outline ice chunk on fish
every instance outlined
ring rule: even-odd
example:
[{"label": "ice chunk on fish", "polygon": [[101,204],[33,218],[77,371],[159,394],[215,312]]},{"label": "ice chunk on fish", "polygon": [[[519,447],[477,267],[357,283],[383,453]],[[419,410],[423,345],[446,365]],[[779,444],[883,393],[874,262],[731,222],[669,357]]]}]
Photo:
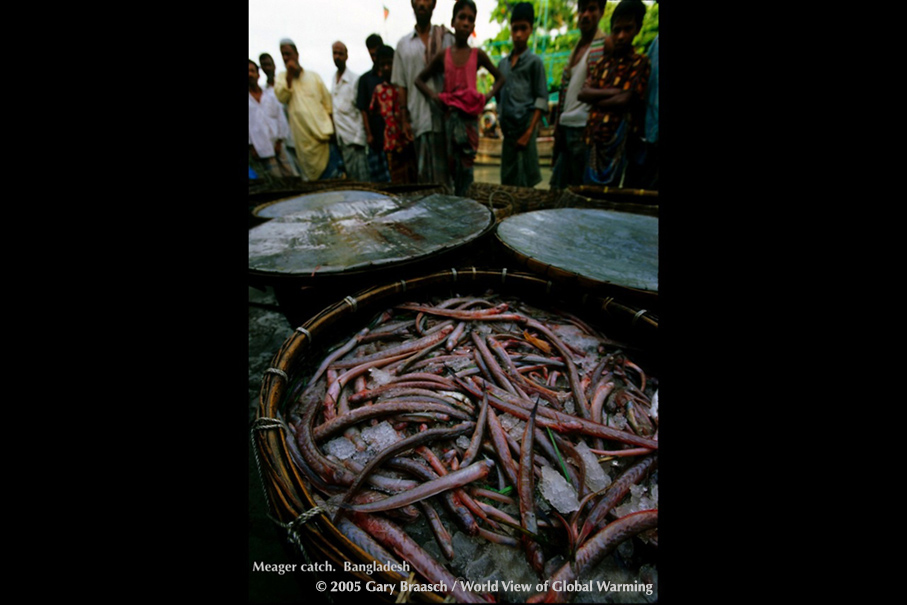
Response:
[{"label": "ice chunk on fish", "polygon": [[332,455],[341,460],[344,460],[354,455],[357,451],[355,446],[350,440],[345,437],[339,437],[327,442],[325,445],[325,450],[328,455]]},{"label": "ice chunk on fish", "polygon": [[376,451],[380,451],[388,447],[401,439],[397,432],[386,420],[374,426],[368,427],[362,429],[361,434],[362,438]]},{"label": "ice chunk on fish", "polygon": [[387,384],[393,380],[394,375],[386,371],[379,368],[371,368],[369,371],[371,378],[374,384],[373,387],[378,387]]},{"label": "ice chunk on fish", "polygon": [[611,482],[611,478],[605,471],[600,464],[596,455],[592,453],[584,441],[580,441],[575,448],[583,460],[586,468],[585,483],[592,491],[597,492],[609,486]]},{"label": "ice chunk on fish", "polygon": [[539,488],[543,497],[556,509],[562,514],[568,513],[579,509],[579,503],[574,489],[559,472],[550,467],[543,466],[541,480],[539,483]]}]

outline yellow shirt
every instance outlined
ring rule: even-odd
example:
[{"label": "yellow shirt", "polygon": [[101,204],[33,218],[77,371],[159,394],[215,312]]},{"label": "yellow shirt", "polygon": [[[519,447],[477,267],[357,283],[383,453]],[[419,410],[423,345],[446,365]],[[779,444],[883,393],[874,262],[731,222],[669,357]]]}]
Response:
[{"label": "yellow shirt", "polygon": [[331,96],[320,77],[316,73],[303,69],[301,75],[292,82],[292,88],[287,88],[287,72],[282,72],[275,77],[274,91],[278,99],[287,105],[289,121],[296,147],[297,158],[305,175],[308,180],[317,180],[327,167],[330,152],[329,140],[334,131],[331,115],[332,111]]}]

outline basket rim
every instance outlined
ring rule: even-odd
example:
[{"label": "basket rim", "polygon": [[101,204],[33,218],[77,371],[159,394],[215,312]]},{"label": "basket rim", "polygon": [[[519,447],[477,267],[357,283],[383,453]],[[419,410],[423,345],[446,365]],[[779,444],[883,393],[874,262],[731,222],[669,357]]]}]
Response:
[{"label": "basket rim", "polygon": [[586,191],[594,191],[605,194],[612,194],[631,197],[654,198],[659,198],[659,190],[626,188],[605,186],[585,185],[575,185],[565,188],[565,191],[570,191],[574,193],[578,193]]},{"label": "basket rim", "polygon": [[[658,193],[654,191],[598,187],[584,185],[565,188],[558,200],[559,207],[585,207],[644,215],[658,218],[660,213]],[[592,197],[586,193],[593,192],[607,196],[614,196],[620,199]]]}]

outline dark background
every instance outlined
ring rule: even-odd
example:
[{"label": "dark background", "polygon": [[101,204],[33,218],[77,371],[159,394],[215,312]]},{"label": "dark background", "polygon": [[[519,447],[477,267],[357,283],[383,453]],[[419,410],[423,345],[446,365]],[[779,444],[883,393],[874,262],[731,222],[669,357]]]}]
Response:
[{"label": "dark background", "polygon": [[[778,353],[798,289],[785,268],[790,265],[785,244],[796,229],[783,218],[793,211],[806,169],[799,162],[805,150],[796,144],[806,133],[792,126],[805,104],[791,94],[807,69],[795,62],[766,19],[755,19],[745,6],[703,6],[661,2],[661,151],[659,326],[667,362],[661,376],[664,430],[660,436],[659,593],[661,602],[677,602],[683,596],[712,602],[759,587],[765,567],[777,570],[804,546],[789,534],[779,541],[773,504],[798,458],[767,446],[792,446],[792,425],[766,413],[788,404],[777,398],[782,379],[791,372]],[[210,14],[154,29],[149,46],[178,27],[187,40],[185,57],[142,56],[155,70],[139,81],[136,93],[145,90],[146,80],[179,81],[178,92],[159,90],[148,104],[124,106],[128,117],[151,116],[162,128],[151,149],[137,149],[124,166],[128,215],[119,237],[133,244],[115,256],[130,269],[112,282],[119,288],[116,307],[132,345],[109,356],[132,371],[116,392],[141,392],[146,403],[129,414],[130,431],[141,431],[142,439],[121,444],[116,460],[129,461],[129,509],[116,526],[130,555],[141,545],[149,559],[131,592],[156,589],[169,596],[275,603],[317,598],[314,591],[297,588],[288,577],[251,581],[251,560],[285,556],[275,534],[271,543],[250,453],[248,408],[242,408],[242,392],[248,392],[249,289],[247,283],[247,145],[241,135],[246,91],[234,72],[244,60],[245,6],[228,6],[227,37],[199,34],[213,31]],[[733,40],[712,37],[730,18],[736,26]],[[123,492],[112,503],[127,502]]]}]

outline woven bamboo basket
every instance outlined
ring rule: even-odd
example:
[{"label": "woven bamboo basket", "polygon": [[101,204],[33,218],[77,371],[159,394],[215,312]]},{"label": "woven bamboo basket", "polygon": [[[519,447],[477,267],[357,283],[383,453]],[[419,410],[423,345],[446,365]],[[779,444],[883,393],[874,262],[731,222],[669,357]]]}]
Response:
[{"label": "woven bamboo basket", "polygon": [[570,187],[559,192],[555,204],[556,208],[576,207],[583,208],[594,208],[654,216],[658,217],[658,192],[653,190],[631,189],[604,187],[599,187],[583,185]]},{"label": "woven bamboo basket", "polygon": [[560,192],[552,190],[478,182],[473,182],[467,193],[467,197],[489,206],[495,212],[495,205],[504,210],[509,203],[510,211],[502,217],[535,210],[555,207]]},{"label": "woven bamboo basket", "polygon": [[[553,286],[552,282],[526,274],[509,272],[505,269],[488,270],[471,267],[443,271],[367,289],[333,304],[301,325],[275,355],[263,378],[258,412],[253,428],[252,437],[261,479],[271,513],[299,557],[306,561],[329,562],[342,571],[344,561],[361,564],[373,563],[371,557],[345,537],[315,503],[310,486],[292,461],[286,440],[292,437],[283,418],[304,382],[331,346],[349,338],[377,312],[406,300],[425,300],[431,295],[474,292],[480,293],[490,289],[506,294],[517,295],[534,304],[559,305],[644,351],[657,354],[657,317],[645,310],[628,306],[612,298],[604,298]],[[378,571],[371,575],[351,571],[342,573],[340,579],[399,584],[408,579],[396,571]],[[438,603],[445,600],[445,595],[429,592],[408,592],[412,601]],[[397,591],[390,595],[378,593],[385,602],[398,598]],[[654,358],[646,362],[651,368],[658,365]],[[412,581],[426,583],[426,579],[416,576]]]}]

